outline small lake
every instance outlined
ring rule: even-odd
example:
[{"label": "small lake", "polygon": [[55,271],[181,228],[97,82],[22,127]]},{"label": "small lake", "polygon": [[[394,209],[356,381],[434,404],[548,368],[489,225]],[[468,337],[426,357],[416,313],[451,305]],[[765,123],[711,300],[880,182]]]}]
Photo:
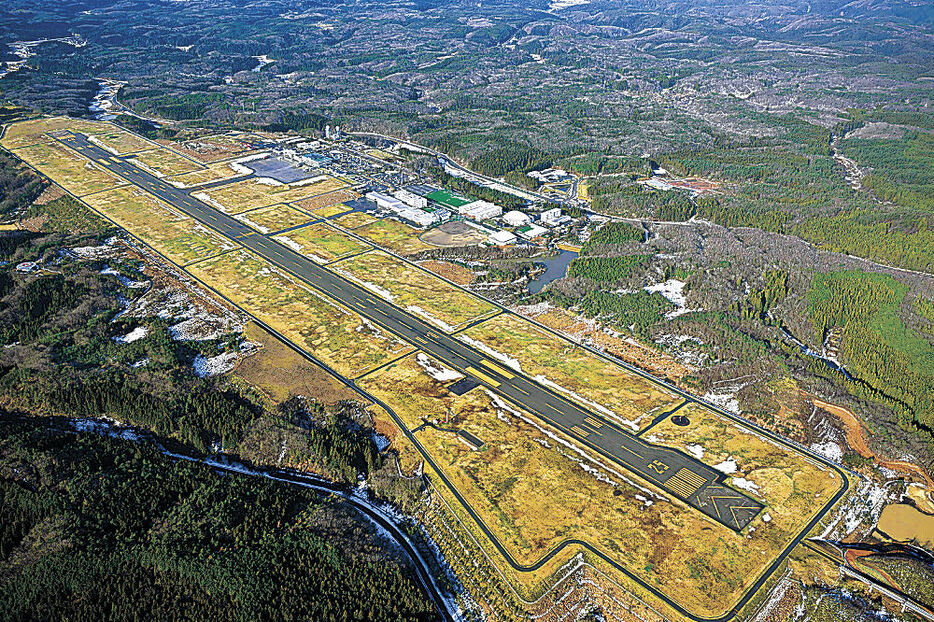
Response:
[{"label": "small lake", "polygon": [[548,283],[564,277],[567,272],[569,264],[579,256],[578,252],[562,250],[557,256],[546,260],[537,262],[544,264],[546,268],[545,272],[529,283],[529,289],[532,294],[539,293]]}]

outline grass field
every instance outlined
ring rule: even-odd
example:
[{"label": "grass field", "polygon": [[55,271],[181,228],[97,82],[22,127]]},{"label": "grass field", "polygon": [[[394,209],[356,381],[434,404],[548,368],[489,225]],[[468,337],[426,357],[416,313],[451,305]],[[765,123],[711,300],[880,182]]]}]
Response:
[{"label": "grass field", "polygon": [[374,216],[365,212],[354,212],[334,219],[332,221],[347,229],[353,229],[376,222],[378,219]]},{"label": "grass field", "polygon": [[14,154],[56,182],[66,190],[78,196],[84,195],[115,187],[124,183],[121,179],[58,143],[39,144],[14,150]]},{"label": "grass field", "polygon": [[360,284],[400,307],[427,320],[443,330],[450,331],[456,330],[466,324],[497,312],[497,307],[447,283],[436,276],[412,266],[381,251],[375,251],[333,263],[330,268],[351,278]]},{"label": "grass field", "polygon": [[301,185],[271,185],[250,179],[222,186],[205,191],[205,195],[209,198],[211,203],[228,213],[237,213],[259,207],[263,207],[277,203],[290,203],[305,198],[333,191],[340,188],[345,184],[331,177],[325,176],[322,180]]},{"label": "grass field", "polygon": [[84,201],[128,231],[141,239],[174,262],[180,265],[235,248],[236,244],[205,227],[193,219],[173,209],[167,204],[132,186],[125,186],[85,197]]},{"label": "grass field", "polygon": [[160,177],[179,175],[201,170],[202,166],[166,148],[157,148],[138,153],[133,156],[132,162],[141,164],[145,168]]},{"label": "grass field", "polygon": [[207,168],[197,170],[187,173],[171,176],[167,181],[176,187],[185,188],[189,188],[201,184],[227,179],[241,175],[241,174],[233,170],[228,163],[224,162],[211,163]]},{"label": "grass field", "polygon": [[238,250],[233,252],[200,262],[188,267],[188,271],[265,323],[294,343],[341,374],[351,378],[409,351],[410,347],[371,325],[355,313],[318,294],[249,251]]},{"label": "grass field", "polygon": [[[385,218],[356,228],[355,233],[370,240],[378,245],[403,255],[408,255],[435,248],[419,239],[420,231],[395,219]],[[342,217],[336,221],[345,226]]]},{"label": "grass field", "polygon": [[263,234],[273,232],[299,225],[312,219],[308,214],[290,206],[280,204],[254,210],[236,215],[235,217]]},{"label": "grass field", "polygon": [[276,240],[318,263],[328,263],[337,259],[365,251],[372,247],[324,223],[315,223],[292,231],[275,236]]},{"label": "grass field", "polygon": [[84,133],[101,131],[102,124],[84,120],[65,117],[54,117],[52,118],[43,118],[19,122],[9,126],[3,136],[2,145],[8,149],[13,149],[34,144],[52,142],[53,138],[44,135],[48,132],[68,129]]},{"label": "grass field", "polygon": [[463,332],[460,336],[469,343],[478,343],[498,354],[497,358],[514,367],[518,366],[523,372],[556,391],[602,415],[609,417],[630,431],[637,431],[650,423],[653,416],[674,407],[682,399],[618,365],[593,354],[579,346],[537,327],[527,320],[512,315],[502,314]]},{"label": "grass field", "polygon": [[328,218],[349,211],[351,208],[341,202],[337,204],[331,205],[314,210],[314,214],[322,218]]},{"label": "grass field", "polygon": [[[839,483],[800,455],[759,439],[724,421],[717,431],[738,461],[752,468],[742,473],[760,483],[759,495],[767,502],[766,513],[756,518],[747,534],[737,534],[627,473],[592,460],[587,463],[564,436],[515,407],[499,403],[481,388],[456,397],[426,372],[413,355],[362,378],[358,384],[388,404],[411,430],[425,419],[443,422],[449,410],[452,422],[439,425],[466,430],[486,443],[476,452],[451,433],[425,428],[415,433],[417,440],[518,564],[533,564],[566,539],[579,539],[592,545],[699,616],[716,616],[727,610],[827,499]],[[487,539],[476,530],[477,538],[525,598],[536,598],[554,580],[545,573],[512,572]],[[426,472],[441,491],[446,489],[426,465]],[[758,461],[768,461],[776,466],[761,473]],[[459,505],[452,494],[444,493],[451,506]],[[564,560],[578,551],[573,546],[565,550]]]},{"label": "grass field", "polygon": [[91,141],[121,155],[132,154],[147,150],[152,150],[156,145],[136,135],[109,124],[99,123],[96,128],[77,129],[74,131],[81,131],[88,134]]}]

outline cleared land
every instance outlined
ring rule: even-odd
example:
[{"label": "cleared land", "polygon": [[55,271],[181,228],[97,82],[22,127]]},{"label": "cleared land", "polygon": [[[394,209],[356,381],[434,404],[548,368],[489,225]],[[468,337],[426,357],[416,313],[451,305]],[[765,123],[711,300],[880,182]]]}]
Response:
[{"label": "cleared land", "polygon": [[285,233],[275,236],[276,240],[318,263],[328,263],[337,259],[366,251],[371,247],[360,241],[323,223],[316,223]]},{"label": "cleared land", "polygon": [[508,314],[502,314],[460,333],[459,337],[468,343],[485,350],[494,357],[534,378],[544,385],[590,409],[615,421],[631,432],[637,431],[649,424],[653,417],[672,408],[682,401],[679,397],[642,378],[620,366],[594,354],[571,342],[539,328],[527,320]]},{"label": "cleared land", "polygon": [[179,265],[205,258],[238,247],[235,243],[219,235],[193,219],[177,211],[162,201],[132,186],[124,186],[115,189],[85,197],[84,201],[92,207]]},{"label": "cleared land", "polygon": [[[749,534],[738,534],[641,481],[584,456],[563,435],[546,427],[520,409],[499,402],[480,387],[458,397],[448,392],[445,383],[434,379],[413,355],[364,377],[359,384],[392,407],[410,430],[420,425],[423,419],[438,421],[440,427],[464,429],[485,443],[477,452],[453,434],[426,427],[415,433],[416,439],[516,562],[526,566],[537,562],[566,540],[580,538],[697,615],[719,616],[734,603],[841,483],[800,455],[752,436],[726,420],[717,429],[728,444],[742,445],[736,459],[754,468],[743,472],[760,483],[759,494],[768,504],[767,511],[753,521]],[[537,572],[513,571],[462,509],[459,513],[492,558],[526,598],[535,598],[552,585],[555,571],[581,548],[571,544]],[[629,580],[591,554],[584,558],[625,585]],[[426,466],[426,471],[450,505],[456,509],[461,505]],[[776,466],[762,473],[758,461],[771,461]]]},{"label": "cleared land", "polygon": [[159,148],[134,154],[133,161],[142,167],[149,170],[159,177],[178,175],[194,171],[201,170],[202,166],[166,148]]},{"label": "cleared land", "polygon": [[226,159],[243,154],[251,150],[251,146],[246,141],[257,140],[257,137],[241,132],[233,132],[226,134],[201,137],[178,142],[164,140],[156,141],[165,146],[169,146],[186,155],[194,158],[206,164]]},{"label": "cleared land", "polygon": [[[378,245],[403,255],[407,255],[434,248],[432,245],[426,243],[419,239],[420,231],[395,219],[385,218],[357,228],[355,233],[370,240]],[[343,217],[337,220],[343,225],[342,219],[347,217]]]},{"label": "cleared land", "polygon": [[353,280],[400,307],[427,320],[443,330],[450,332],[468,323],[492,314],[499,310],[495,306],[449,284],[437,277],[380,251],[375,251],[333,263],[330,268]]},{"label": "cleared land", "polygon": [[203,193],[209,200],[211,204],[228,213],[233,214],[259,207],[263,207],[277,203],[287,203],[297,201],[301,199],[333,191],[344,186],[343,182],[324,174],[320,180],[301,185],[271,185],[254,179],[250,179],[210,189]]},{"label": "cleared land", "polygon": [[355,313],[313,291],[249,251],[238,250],[189,266],[188,271],[265,323],[294,343],[344,376],[354,377],[410,350],[409,346],[382,332]]},{"label": "cleared land", "polygon": [[348,189],[342,189],[301,200],[296,203],[297,206],[308,211],[314,211],[322,208],[358,198],[358,194]]},{"label": "cleared land", "polygon": [[[151,142],[117,127],[107,124],[98,124],[96,128],[85,128],[91,142],[96,143],[111,151],[115,151],[121,155],[130,154],[153,149],[155,145]],[[74,127],[75,131],[82,131],[80,127]]]},{"label": "cleared land", "polygon": [[191,172],[173,176],[168,180],[172,185],[182,188],[188,188],[202,184],[231,178],[242,175],[231,168],[230,164],[225,162],[211,163],[207,168],[196,170]]},{"label": "cleared land", "polygon": [[279,204],[239,214],[235,217],[262,233],[273,232],[299,225],[312,219],[309,215],[290,206]]},{"label": "cleared land", "polygon": [[65,189],[77,196],[81,196],[115,187],[124,183],[121,179],[104,170],[93,163],[57,143],[48,143],[35,145],[14,150],[14,154],[53,180]]}]

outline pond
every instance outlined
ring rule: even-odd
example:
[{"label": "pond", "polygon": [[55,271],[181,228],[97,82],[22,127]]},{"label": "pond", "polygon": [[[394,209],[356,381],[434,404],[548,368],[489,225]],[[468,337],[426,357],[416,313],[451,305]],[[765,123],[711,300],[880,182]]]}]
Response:
[{"label": "pond", "polygon": [[529,289],[532,294],[539,293],[548,283],[564,277],[567,272],[569,264],[579,256],[578,252],[562,250],[558,255],[552,258],[539,262],[544,264],[546,268],[545,272],[529,283]]}]

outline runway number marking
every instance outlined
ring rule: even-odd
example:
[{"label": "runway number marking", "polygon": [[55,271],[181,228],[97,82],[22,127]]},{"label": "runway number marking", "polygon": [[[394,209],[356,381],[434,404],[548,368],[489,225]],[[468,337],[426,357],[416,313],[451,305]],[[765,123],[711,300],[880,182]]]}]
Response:
[{"label": "runway number marking", "polygon": [[654,471],[659,474],[664,474],[669,468],[669,466],[659,460],[655,460],[647,466]]}]

